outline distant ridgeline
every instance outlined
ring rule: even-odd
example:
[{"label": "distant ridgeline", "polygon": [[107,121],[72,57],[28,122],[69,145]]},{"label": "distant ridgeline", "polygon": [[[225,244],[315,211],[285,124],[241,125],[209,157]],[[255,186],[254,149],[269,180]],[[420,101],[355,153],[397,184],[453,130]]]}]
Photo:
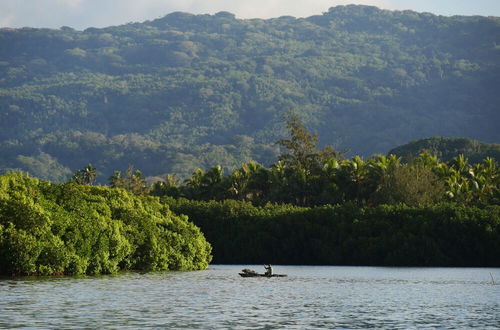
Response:
[{"label": "distant ridgeline", "polygon": [[75,170],[91,162],[100,172],[101,179],[131,164],[148,176],[176,173],[183,177],[189,176],[196,168],[206,169],[219,163],[231,170],[252,159],[268,167],[280,152],[274,142],[284,137],[283,113],[292,110],[299,114],[308,128],[322,137],[321,144],[350,149],[352,155],[368,156],[387,151],[408,141],[431,136],[459,136],[489,142],[499,142],[500,102],[500,19],[493,17],[446,17],[410,11],[390,11],[364,6],[338,6],[323,14],[306,18],[238,19],[226,11],[211,15],[173,13],[156,20],[98,29],[93,27],[80,32],[66,26],[58,30],[29,28],[0,30],[0,170],[21,169],[35,176],[58,182],[67,180]]},{"label": "distant ridgeline", "polygon": [[490,144],[464,138],[453,138],[433,137],[430,138],[413,141],[409,143],[395,148],[389,151],[389,154],[393,154],[402,157],[406,160],[410,160],[415,157],[424,152],[437,156],[442,161],[449,161],[460,154],[465,156],[472,163],[479,163],[488,157],[494,158],[498,162],[500,162],[500,144]]}]

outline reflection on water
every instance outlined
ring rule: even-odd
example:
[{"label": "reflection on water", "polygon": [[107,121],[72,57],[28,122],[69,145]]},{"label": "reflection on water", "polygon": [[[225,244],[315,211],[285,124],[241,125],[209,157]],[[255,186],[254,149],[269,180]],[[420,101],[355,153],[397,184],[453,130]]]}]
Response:
[{"label": "reflection on water", "polygon": [[[26,327],[33,328],[103,327],[120,328],[168,327],[173,328],[362,328],[368,327],[387,328],[500,328],[500,269],[434,268],[330,267],[275,266],[275,272],[289,274],[287,278],[242,278],[236,273],[247,266],[232,266],[212,265],[208,270],[198,272],[140,273],[126,273],[112,276],[0,279],[0,328]],[[263,271],[263,266],[255,266],[256,270]]]}]

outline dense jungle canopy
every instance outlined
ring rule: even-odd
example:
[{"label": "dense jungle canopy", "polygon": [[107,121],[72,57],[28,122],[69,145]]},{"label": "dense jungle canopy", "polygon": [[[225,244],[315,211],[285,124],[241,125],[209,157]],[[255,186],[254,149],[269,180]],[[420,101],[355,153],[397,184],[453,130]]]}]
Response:
[{"label": "dense jungle canopy", "polygon": [[187,177],[197,168],[206,169],[217,164],[232,169],[252,159],[268,167],[280,153],[276,141],[286,136],[283,114],[292,111],[299,114],[309,129],[321,136],[320,144],[349,149],[352,155],[369,156],[376,153],[387,153],[390,149],[409,141],[431,136],[467,137],[490,143],[500,141],[500,101],[500,17],[446,17],[410,11],[389,11],[367,6],[337,6],[322,14],[305,18],[239,19],[226,11],[211,15],[195,15],[177,12],[156,20],[98,29],[92,27],[81,32],[65,26],[57,30],[28,28],[0,30],[0,170],[19,169],[56,182],[68,179],[75,170],[91,162],[104,178],[132,164],[146,175],[174,173]]}]

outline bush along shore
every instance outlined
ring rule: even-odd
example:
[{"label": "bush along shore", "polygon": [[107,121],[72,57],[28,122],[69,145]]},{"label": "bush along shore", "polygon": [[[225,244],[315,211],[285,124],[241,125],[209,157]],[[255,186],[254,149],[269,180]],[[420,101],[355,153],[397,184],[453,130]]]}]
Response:
[{"label": "bush along shore", "polygon": [[80,185],[72,182],[57,185],[19,173],[10,173],[0,177],[0,275],[9,276],[18,275],[89,274],[109,274],[124,270],[196,270],[205,269],[211,260],[211,247],[199,229],[184,216],[174,215],[165,204],[160,204],[157,197],[138,196],[121,189],[114,189],[100,186]]},{"label": "bush along shore", "polygon": [[500,205],[482,208],[449,203],[421,207],[398,205],[360,206],[350,203],[335,206],[305,207],[273,204],[257,207],[248,202],[231,200],[221,201],[198,201],[165,197],[161,200],[175,212],[185,214],[203,231],[213,247],[214,262],[232,264],[260,264],[264,263],[314,265],[368,265],[391,266],[441,266],[500,267]]}]

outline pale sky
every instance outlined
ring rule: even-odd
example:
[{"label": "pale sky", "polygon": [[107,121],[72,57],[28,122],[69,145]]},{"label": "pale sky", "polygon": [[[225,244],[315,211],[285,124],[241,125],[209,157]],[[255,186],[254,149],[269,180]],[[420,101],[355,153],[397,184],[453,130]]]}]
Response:
[{"label": "pale sky", "polygon": [[198,0],[0,0],[0,27],[38,27],[59,28],[63,26],[69,26],[79,30],[89,27],[103,27],[155,19],[175,11],[181,11],[196,14],[213,14],[220,11],[227,11],[233,13],[239,18],[267,18],[288,15],[299,17],[306,17],[320,14],[337,5],[356,4],[371,5],[386,9],[397,10],[411,9],[420,12],[430,12],[435,14],[448,16],[455,15],[467,15],[500,16],[500,0],[346,0]]}]

